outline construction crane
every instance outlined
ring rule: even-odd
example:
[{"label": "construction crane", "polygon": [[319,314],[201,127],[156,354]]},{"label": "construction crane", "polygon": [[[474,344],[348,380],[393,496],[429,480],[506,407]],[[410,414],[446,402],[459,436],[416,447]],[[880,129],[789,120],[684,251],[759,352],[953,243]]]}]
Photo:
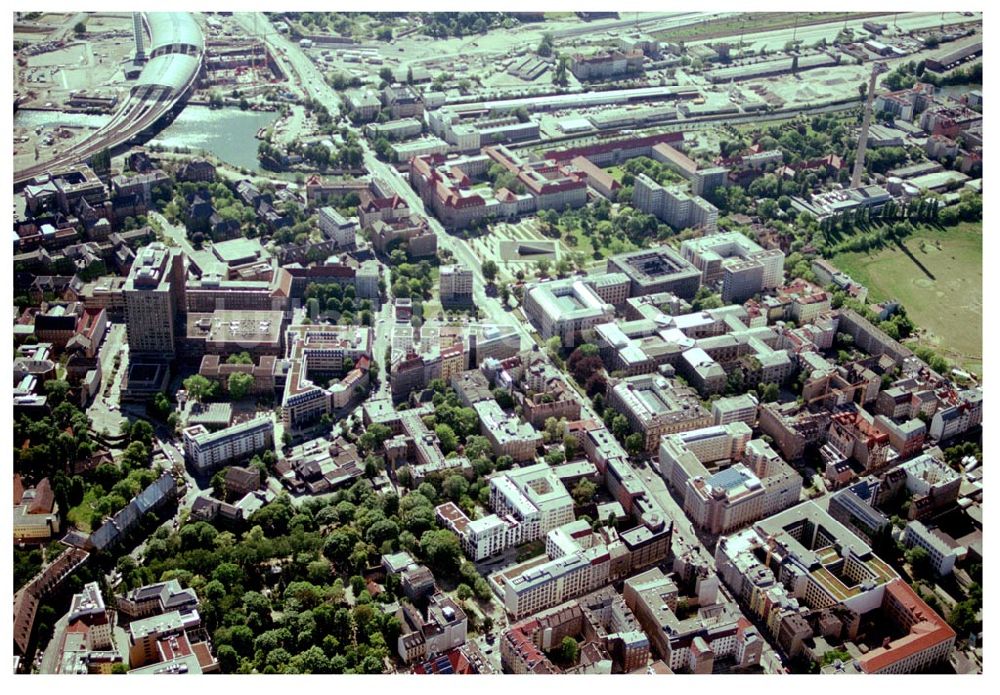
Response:
[{"label": "construction crane", "polygon": [[872,106],[874,98],[877,76],[889,70],[884,62],[876,62],[873,66],[868,86],[864,110],[863,121],[859,137],[857,151],[850,185],[853,190],[861,186],[861,179],[865,164],[865,157],[872,114]]}]

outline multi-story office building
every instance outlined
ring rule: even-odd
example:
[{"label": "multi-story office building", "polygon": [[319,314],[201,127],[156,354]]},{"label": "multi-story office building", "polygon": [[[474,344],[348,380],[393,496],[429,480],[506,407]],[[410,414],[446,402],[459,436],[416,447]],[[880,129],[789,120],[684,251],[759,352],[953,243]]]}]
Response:
[{"label": "multi-story office building", "polygon": [[184,357],[197,358],[206,355],[217,355],[224,359],[233,354],[248,353],[253,359],[265,356],[280,357],[283,351],[284,313],[276,311],[218,310],[213,312],[188,312],[186,319],[186,333],[178,343],[178,354]]},{"label": "multi-story office building", "polygon": [[79,621],[85,622],[89,628],[87,632],[88,648],[92,650],[112,649],[113,643],[112,626],[98,582],[89,582],[84,587],[82,592],[73,596],[67,618],[69,625]]},{"label": "multi-story office building", "polygon": [[[749,441],[751,430],[745,423],[738,421],[725,426],[716,426],[663,437],[660,446],[661,476],[682,495],[684,510],[698,527],[710,533],[724,533],[781,510],[798,502],[802,479],[762,440]],[[733,460],[741,461],[729,467],[712,474],[704,464],[720,461],[726,463]]]},{"label": "multi-story office building", "polygon": [[631,431],[643,434],[645,451],[653,451],[659,444],[660,436],[710,426],[713,418],[703,407],[695,391],[657,375],[645,374],[622,380],[612,388],[608,404],[628,420]]},{"label": "multi-story office building", "polygon": [[507,415],[495,400],[478,402],[473,406],[480,420],[481,433],[489,439],[497,456],[504,455],[510,456],[516,461],[528,461],[534,458],[538,448],[542,443],[542,435],[528,423],[521,420],[515,415]]},{"label": "multi-story office building", "polygon": [[473,274],[471,269],[457,265],[445,265],[440,267],[439,281],[440,285],[440,298],[443,305],[472,304],[473,282]]},{"label": "multi-story office building", "polygon": [[542,336],[546,338],[557,336],[562,339],[564,347],[574,346],[584,333],[597,325],[614,319],[614,305],[600,295],[604,294],[611,299],[618,298],[628,285],[627,278],[618,273],[607,276],[600,276],[583,279],[571,278],[540,283],[528,288],[525,293],[524,309],[526,314],[538,327]]},{"label": "multi-story office building", "polygon": [[535,537],[539,537],[562,525],[573,521],[573,499],[559,480],[545,462],[507,471],[490,479],[490,505],[498,515],[512,515],[525,519],[538,518],[538,531]]},{"label": "multi-story office building", "polygon": [[794,403],[786,404],[762,404],[759,411],[759,425],[763,433],[771,437],[786,460],[793,461],[799,458],[804,454],[806,446],[823,442],[830,425],[831,418],[830,413],[824,411],[813,413]]},{"label": "multi-story office building", "polygon": [[267,417],[260,417],[211,433],[202,424],[187,428],[183,432],[184,446],[186,458],[200,473],[207,473],[217,469],[228,463],[239,462],[273,446],[273,421]]},{"label": "multi-story office building", "polygon": [[692,196],[680,185],[662,186],[645,174],[641,174],[635,178],[632,203],[636,208],[654,216],[673,227],[678,229],[691,228],[698,228],[713,232],[717,230],[718,208],[699,196]]},{"label": "multi-story office building", "polygon": [[941,510],[954,503],[958,498],[963,477],[942,460],[928,453],[902,464],[899,468],[905,475],[905,486],[911,496],[910,518],[922,518]]},{"label": "multi-story office building", "polygon": [[706,477],[695,477],[688,481],[685,492],[685,512],[698,528],[712,534],[725,533],[745,525],[763,516],[765,491],[760,479],[742,464],[737,464]]},{"label": "multi-story office building", "polygon": [[292,277],[289,271],[279,267],[273,274],[270,280],[226,280],[220,274],[207,273],[198,280],[189,280],[185,290],[188,312],[213,312],[218,310],[247,311],[288,311],[291,297]]},{"label": "multi-story office building", "polygon": [[898,578],[889,583],[885,589],[881,609],[895,629],[904,634],[900,637],[869,651],[856,662],[860,672],[870,674],[902,674],[920,672],[948,658],[955,644],[956,633],[941,616],[928,606],[904,580]]},{"label": "multi-story office building", "polygon": [[[752,430],[746,423],[739,421],[724,425],[714,425],[664,436],[660,442],[660,471],[665,480],[671,482],[679,474],[677,466],[687,467],[683,462],[689,455],[700,464],[722,461],[737,460],[742,457],[744,450],[752,435]],[[681,478],[676,478],[675,487],[679,490],[683,489]]]},{"label": "multi-story office building", "polygon": [[397,643],[397,653],[407,663],[440,655],[466,644],[468,621],[465,611],[452,599],[443,593],[435,593],[429,599],[423,612],[411,604],[406,604],[400,609],[403,618],[401,631]]},{"label": "multi-story office building", "polygon": [[891,521],[873,506],[879,495],[878,490],[881,484],[878,478],[872,476],[861,480],[830,495],[828,505],[829,514],[855,534],[870,544],[889,529]]},{"label": "multi-story office building", "polygon": [[410,117],[382,123],[373,123],[366,125],[364,129],[366,136],[372,139],[385,138],[389,140],[399,140],[409,138],[418,135],[422,132],[423,125],[421,120]]},{"label": "multi-story office building", "polygon": [[490,479],[490,505],[494,513],[472,521],[451,502],[439,506],[436,510],[437,518],[458,535],[464,552],[472,561],[479,561],[501,552],[507,548],[536,540],[553,529],[573,521],[573,500],[553,471],[544,463],[505,472]]},{"label": "multi-story office building", "polygon": [[683,299],[692,299],[700,286],[701,273],[685,259],[668,246],[659,246],[651,249],[645,249],[617,255],[609,258],[607,264],[607,272],[622,272],[631,280],[631,288],[629,293],[630,297],[665,292],[670,292]]},{"label": "multi-story office building", "polygon": [[752,297],[761,290],[763,283],[764,266],[756,261],[749,259],[737,259],[725,264],[723,268],[723,277],[721,295],[724,302],[742,302]]},{"label": "multi-story office building", "polygon": [[[410,184],[446,228],[463,228],[483,218],[510,219],[543,209],[561,210],[580,207],[587,203],[587,174],[570,166],[550,161],[532,161],[502,145],[485,147],[481,155],[449,159],[440,154],[416,156],[410,160]],[[517,188],[524,192],[516,193],[506,188],[493,192],[489,189],[473,188],[472,176],[482,176],[494,162],[516,176]]]},{"label": "multi-story office building", "polygon": [[623,595],[626,605],[634,614],[651,642],[652,651],[665,662],[673,672],[712,673],[715,660],[735,657],[741,666],[750,666],[760,662],[762,639],[754,626],[747,624],[733,604],[717,604],[705,606],[693,615],[682,619],[677,615],[678,603],[678,588],[672,576],[665,575],[658,567],[625,580]]},{"label": "multi-story office building", "polygon": [[686,240],[681,244],[681,254],[702,272],[702,280],[704,284],[712,284],[725,278],[727,268],[742,261],[761,266],[762,270],[758,279],[760,285],[744,297],[730,300],[724,296],[724,301],[739,301],[758,292],[762,289],[771,289],[781,286],[783,279],[784,262],[785,256],[779,249],[765,250],[754,241],[740,232],[724,232]]},{"label": "multi-story office building", "polygon": [[126,328],[131,358],[157,361],[174,359],[175,354],[175,336],[177,332],[177,315],[186,311],[184,257],[179,249],[169,249],[159,241],[142,249],[133,264],[123,289]]},{"label": "multi-story office building", "polygon": [[184,589],[176,578],[164,582],[160,582],[135,588],[123,596],[117,597],[116,605],[120,623],[174,611],[186,614],[196,611],[199,605],[197,594],[190,588]]},{"label": "multi-story office building", "polygon": [[182,636],[189,629],[195,629],[200,626],[200,617],[197,612],[182,614],[177,610],[132,621],[128,627],[129,649],[129,666],[134,669],[149,664],[159,663],[165,660],[161,651],[161,641],[173,637]]},{"label": "multi-story office building", "polygon": [[574,54],[571,59],[570,70],[578,80],[594,80],[625,76],[623,75],[641,73],[643,68],[644,53],[640,50],[633,49],[624,51],[616,50],[588,55]]},{"label": "multi-story office building", "polygon": [[712,413],[715,425],[725,425],[735,422],[742,422],[752,427],[756,422],[758,402],[750,393],[736,396],[720,398],[712,403]]},{"label": "multi-story office building", "polygon": [[[880,607],[886,585],[898,577],[891,567],[872,553],[871,547],[813,502],[809,500],[756,523],[748,530],[736,535],[733,541],[725,537],[719,540],[716,552],[716,565],[723,577],[737,595],[746,595],[742,582],[751,580],[758,567],[764,566],[753,554],[755,548],[763,550],[779,582],[787,588],[794,597],[815,610],[840,604],[862,614]],[[735,566],[743,568],[734,574],[729,571]],[[738,556],[750,553],[744,560]]]},{"label": "multi-story office building", "polygon": [[[344,407],[361,391],[367,387],[374,332],[372,328],[353,326],[304,325],[290,327],[287,333],[288,352],[284,391],[282,399],[282,424],[290,431],[300,430],[316,423],[323,415]],[[329,382],[335,379],[328,387],[318,386],[318,381]]]},{"label": "multi-story office building", "polygon": [[557,558],[523,571],[515,576],[506,578],[503,584],[503,601],[506,611],[516,619],[555,605],[573,597],[590,592],[607,584],[610,565],[610,557],[605,546],[589,548]]},{"label": "multi-story office building", "polygon": [[927,432],[927,426],[922,420],[914,418],[901,423],[897,423],[883,415],[876,415],[873,423],[875,428],[888,436],[890,446],[897,451],[900,460],[905,460],[922,451]]},{"label": "multi-story office building", "polygon": [[14,543],[44,543],[58,533],[60,526],[59,508],[51,485],[48,478],[44,478],[33,487],[24,488],[20,475],[14,475],[13,533]]}]

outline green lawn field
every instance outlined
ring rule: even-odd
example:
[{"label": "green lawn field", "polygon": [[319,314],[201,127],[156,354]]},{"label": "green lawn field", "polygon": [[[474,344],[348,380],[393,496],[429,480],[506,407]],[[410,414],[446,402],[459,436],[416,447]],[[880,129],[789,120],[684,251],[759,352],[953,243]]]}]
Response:
[{"label": "green lawn field", "polygon": [[844,253],[836,255],[832,260],[835,265],[869,288],[869,303],[895,298],[904,305],[910,317],[922,332],[919,341],[951,361],[978,374],[982,374],[982,223],[964,223],[958,226],[942,229],[924,227],[903,242],[906,252],[895,245],[872,253]]},{"label": "green lawn field", "polygon": [[618,165],[614,165],[616,166],[606,167],[604,170],[615,180],[621,183],[623,175],[626,173],[622,166]]}]

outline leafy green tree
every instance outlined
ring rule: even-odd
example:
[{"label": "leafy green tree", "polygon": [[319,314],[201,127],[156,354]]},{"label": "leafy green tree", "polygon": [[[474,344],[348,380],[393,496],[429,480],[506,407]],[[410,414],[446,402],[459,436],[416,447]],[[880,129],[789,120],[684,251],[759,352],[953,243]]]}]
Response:
[{"label": "leafy green tree", "polygon": [[495,281],[498,271],[498,265],[492,260],[488,260],[482,263],[482,273],[487,282],[491,283]]},{"label": "leafy green tree", "polygon": [[930,578],[933,574],[933,570],[930,559],[930,555],[924,548],[918,547],[914,547],[906,552],[904,556],[906,561],[910,566],[915,576],[921,578]]},{"label": "leafy green tree", "polygon": [[447,424],[441,424],[435,426],[435,433],[439,439],[442,451],[446,454],[456,450],[458,443],[458,438],[453,429]]},{"label": "leafy green tree", "polygon": [[541,57],[549,57],[553,54],[554,42],[554,38],[552,33],[546,31],[543,35],[536,50],[537,55]]},{"label": "leafy green tree", "polygon": [[55,379],[45,382],[44,389],[46,396],[50,405],[55,406],[60,404],[65,401],[70,388],[69,383],[62,379]]},{"label": "leafy green tree", "polygon": [[570,636],[565,636],[560,644],[559,655],[562,662],[568,664],[576,664],[579,654],[579,644],[576,639]]},{"label": "leafy green tree", "polygon": [[420,549],[428,564],[435,573],[440,572],[445,576],[454,576],[458,571],[461,561],[461,550],[457,536],[452,532],[445,530],[428,530],[420,537]]},{"label": "leafy green tree", "polygon": [[229,356],[226,361],[227,364],[239,365],[243,364],[250,365],[254,364],[250,353],[245,351],[240,353],[235,353]]},{"label": "leafy green tree", "polygon": [[198,374],[195,374],[184,380],[183,385],[190,398],[196,401],[202,402],[213,395],[215,390],[215,385],[205,377]]},{"label": "leafy green tree", "polygon": [[575,503],[581,506],[588,504],[592,501],[597,490],[596,484],[589,480],[583,477],[573,489],[571,493]]},{"label": "leafy green tree", "polygon": [[630,433],[625,438],[625,446],[629,453],[634,456],[640,454],[643,450],[645,445],[645,441],[641,433]]},{"label": "leafy green tree", "polygon": [[238,401],[244,399],[250,392],[254,383],[254,378],[251,374],[239,372],[233,372],[228,379],[228,390],[232,399]]},{"label": "leafy green tree", "polygon": [[611,423],[612,433],[619,439],[624,439],[629,433],[629,426],[628,421],[623,414],[616,414]]},{"label": "leafy green tree", "polygon": [[773,383],[769,383],[757,388],[761,395],[761,400],[764,402],[769,403],[777,401],[780,393],[778,385]]},{"label": "leafy green tree", "polygon": [[131,426],[129,434],[130,442],[139,442],[147,447],[151,447],[154,434],[154,430],[152,426],[148,421],[142,420],[136,420]]},{"label": "leafy green tree", "polygon": [[468,481],[461,475],[456,474],[448,477],[443,484],[443,489],[446,496],[451,500],[456,502],[468,493],[469,487]]}]

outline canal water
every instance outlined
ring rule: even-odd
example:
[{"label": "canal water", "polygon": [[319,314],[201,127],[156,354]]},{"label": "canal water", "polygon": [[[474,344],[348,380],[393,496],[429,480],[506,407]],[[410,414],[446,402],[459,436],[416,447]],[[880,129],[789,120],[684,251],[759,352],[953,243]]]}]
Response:
[{"label": "canal water", "polygon": [[41,127],[47,129],[63,126],[70,127],[98,129],[110,122],[111,116],[107,115],[82,114],[76,113],[63,113],[56,111],[21,109],[14,116],[14,124],[15,130],[19,128],[32,129]]},{"label": "canal water", "polygon": [[179,147],[188,149],[195,153],[204,150],[235,167],[244,168],[256,172],[260,171],[257,155],[258,141],[254,138],[259,129],[273,123],[278,117],[277,112],[265,112],[243,111],[236,109],[211,109],[207,107],[188,105],[167,128],[160,132],[150,143],[170,149]]},{"label": "canal water", "polygon": [[[205,151],[237,168],[245,168],[255,172],[260,171],[257,155],[258,141],[254,138],[259,129],[273,123],[278,117],[277,112],[258,112],[235,109],[213,109],[203,106],[188,105],[167,128],[159,132],[149,143],[169,149],[186,148],[193,153]],[[40,127],[46,129],[61,127],[97,129],[110,122],[111,116],[107,115],[79,114],[37,110],[20,110],[15,114],[14,121],[15,132],[20,128],[32,130]]]}]

